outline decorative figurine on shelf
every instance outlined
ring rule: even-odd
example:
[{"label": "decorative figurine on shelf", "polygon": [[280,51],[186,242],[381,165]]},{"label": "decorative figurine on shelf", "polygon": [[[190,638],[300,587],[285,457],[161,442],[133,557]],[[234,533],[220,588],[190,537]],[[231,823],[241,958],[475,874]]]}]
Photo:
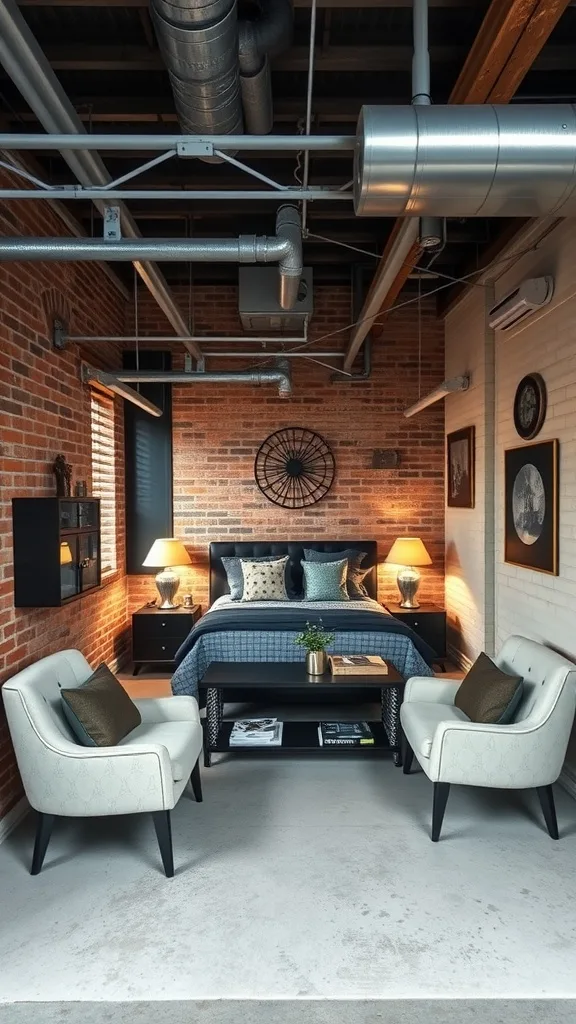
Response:
[{"label": "decorative figurine on shelf", "polygon": [[56,492],[58,497],[71,497],[71,486],[72,466],[66,460],[64,454],[58,454],[55,459],[52,467],[56,480]]}]

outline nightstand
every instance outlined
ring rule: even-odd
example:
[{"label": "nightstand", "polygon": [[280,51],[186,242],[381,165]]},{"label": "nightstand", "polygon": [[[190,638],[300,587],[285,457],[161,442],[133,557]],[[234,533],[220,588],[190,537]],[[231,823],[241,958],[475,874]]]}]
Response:
[{"label": "nightstand", "polygon": [[172,664],[176,652],[190,632],[194,624],[200,619],[202,612],[201,605],[194,605],[190,608],[182,606],[175,609],[166,610],[145,606],[132,614],[133,675],[137,674],[143,664]]},{"label": "nightstand", "polygon": [[446,610],[431,604],[422,604],[418,610],[405,609],[391,602],[383,604],[388,612],[414,630],[420,638],[426,642],[436,653],[440,662],[446,657]]}]

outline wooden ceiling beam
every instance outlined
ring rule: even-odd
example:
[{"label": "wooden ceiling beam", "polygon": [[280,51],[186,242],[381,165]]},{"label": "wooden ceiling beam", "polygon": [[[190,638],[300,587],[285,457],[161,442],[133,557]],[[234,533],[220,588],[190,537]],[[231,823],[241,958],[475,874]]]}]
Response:
[{"label": "wooden ceiling beam", "polygon": [[[148,8],[150,0],[19,0],[19,6],[78,7],[125,7]],[[392,8],[411,8],[413,0],[361,0],[356,5],[350,0],[317,0],[318,8],[342,9],[353,6],[359,9]],[[439,8],[470,7],[478,7],[478,0],[429,0],[429,6]],[[310,8],[312,0],[293,0],[293,7],[298,8]]]},{"label": "wooden ceiling beam", "polygon": [[[450,95],[450,103],[509,102],[523,79],[533,65],[565,9],[569,6],[570,0],[492,0],[473,45]],[[421,257],[423,251],[416,243],[411,249],[381,303],[380,311],[389,309]],[[375,273],[371,291],[377,290],[378,284],[389,271],[386,249]],[[365,336],[353,331],[345,365],[349,367]],[[401,233],[404,221],[400,218],[396,223],[391,238]],[[370,297],[370,292],[358,319],[359,325],[364,318],[367,324],[366,310]]]},{"label": "wooden ceiling beam", "polygon": [[[158,49],[152,50],[146,46],[85,45],[54,45],[43,48],[54,71],[107,71],[138,72],[165,71],[165,63]],[[378,72],[409,71],[412,63],[412,46],[385,45],[381,46],[362,45],[358,46],[332,46],[318,50],[315,60],[315,70],[319,72]],[[296,46],[272,59],[272,66],[274,71],[307,72],[310,53],[307,46]],[[463,46],[453,45],[432,46],[430,52],[432,62],[440,66],[460,63],[465,53]],[[570,61],[571,47],[561,47],[563,66]]]}]

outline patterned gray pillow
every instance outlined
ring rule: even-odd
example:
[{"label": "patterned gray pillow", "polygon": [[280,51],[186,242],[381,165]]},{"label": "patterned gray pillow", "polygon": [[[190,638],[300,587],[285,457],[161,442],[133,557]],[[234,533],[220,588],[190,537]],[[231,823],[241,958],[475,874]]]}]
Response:
[{"label": "patterned gray pillow", "polygon": [[288,599],[285,582],[286,565],[288,561],[288,556],[272,562],[264,562],[250,561],[243,559],[241,563],[244,581],[242,601],[282,601]]},{"label": "patterned gray pillow", "polygon": [[332,562],[346,558],[348,562],[347,587],[348,595],[352,600],[363,600],[369,596],[363,581],[371,568],[361,569],[360,567],[365,557],[367,557],[367,552],[356,549],[347,549],[336,552],[323,552],[310,549],[304,549],[304,555],[307,562],[325,563]]},{"label": "patterned gray pillow", "polygon": [[[241,600],[243,595],[244,583],[244,578],[242,570],[242,561],[247,559],[237,556],[223,556],[221,560],[226,573],[230,594],[231,600]],[[280,556],[276,555],[269,555],[267,556],[258,556],[250,557],[248,560],[252,562],[274,562],[278,561]]]},{"label": "patterned gray pillow", "polygon": [[346,601],[350,600],[346,586],[348,562],[346,558],[342,560],[322,563],[301,561],[304,577],[304,596],[306,600],[315,601]]}]

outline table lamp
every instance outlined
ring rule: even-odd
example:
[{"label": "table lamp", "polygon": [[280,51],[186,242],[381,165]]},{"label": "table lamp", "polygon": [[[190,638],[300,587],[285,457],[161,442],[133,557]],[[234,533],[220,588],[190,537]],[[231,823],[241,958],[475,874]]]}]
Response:
[{"label": "table lamp", "polygon": [[432,565],[432,561],[422,540],[417,537],[400,537],[395,540],[385,560],[386,563],[393,564],[400,566],[397,578],[397,584],[401,595],[400,608],[415,609],[420,608],[417,599],[417,593],[420,582],[420,574],[416,567]]},{"label": "table lamp", "polygon": [[156,585],[162,602],[159,607],[163,609],[173,609],[180,606],[173,601],[180,584],[180,579],[177,573],[172,571],[173,567],[190,564],[191,560],[182,542],[174,538],[163,538],[155,540],[146,558],[142,564],[148,567],[164,567],[155,577]]},{"label": "table lamp", "polygon": [[61,542],[60,547],[60,565],[66,565],[71,564],[73,561],[72,551],[68,542]]}]

